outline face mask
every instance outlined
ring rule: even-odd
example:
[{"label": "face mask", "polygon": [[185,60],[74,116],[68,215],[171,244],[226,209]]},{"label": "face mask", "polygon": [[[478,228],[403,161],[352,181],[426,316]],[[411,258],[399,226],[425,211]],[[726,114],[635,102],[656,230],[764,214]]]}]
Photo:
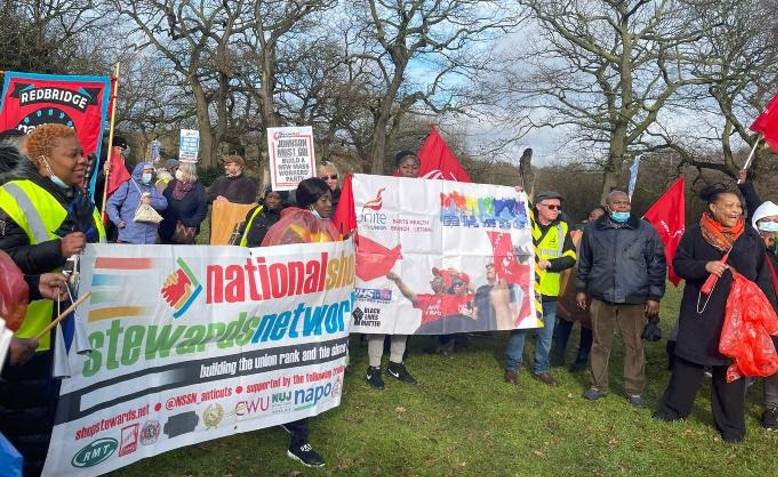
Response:
[{"label": "face mask", "polygon": [[318,219],[323,219],[323,218],[319,213],[318,211],[312,208],[310,210],[313,215]]},{"label": "face mask", "polygon": [[148,184],[151,182],[152,178],[152,174],[150,173],[143,173],[141,179],[144,184]]},{"label": "face mask", "polygon": [[625,223],[630,217],[630,212],[623,212],[611,211],[610,214],[611,219],[615,222],[620,223]]},{"label": "face mask", "polygon": [[758,224],[758,228],[760,231],[767,232],[778,232],[778,223],[774,222],[765,222]]},{"label": "face mask", "polygon": [[179,181],[183,182],[184,180],[184,176],[182,171],[180,170],[176,170],[175,174],[175,178]]},{"label": "face mask", "polygon": [[50,175],[49,177],[52,182],[58,187],[62,189],[68,189],[71,187],[53,173],[53,172],[47,160],[44,164],[47,170]]}]

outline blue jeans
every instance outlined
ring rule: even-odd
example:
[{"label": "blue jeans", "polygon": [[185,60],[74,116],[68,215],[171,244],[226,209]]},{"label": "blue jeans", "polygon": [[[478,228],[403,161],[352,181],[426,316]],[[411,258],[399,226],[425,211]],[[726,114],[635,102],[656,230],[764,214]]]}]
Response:
[{"label": "blue jeans", "polygon": [[526,330],[513,330],[510,335],[507,345],[507,356],[506,369],[510,371],[517,371],[522,363],[524,346],[527,335],[531,332],[536,332],[536,338],[534,364],[534,374],[539,375],[548,372],[550,367],[549,354],[551,347],[556,318],[556,301],[542,302],[544,327],[540,329]]}]

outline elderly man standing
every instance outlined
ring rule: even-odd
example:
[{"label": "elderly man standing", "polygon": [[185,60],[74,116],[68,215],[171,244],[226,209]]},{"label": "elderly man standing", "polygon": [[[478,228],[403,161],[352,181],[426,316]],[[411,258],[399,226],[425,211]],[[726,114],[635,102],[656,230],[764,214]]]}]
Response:
[{"label": "elderly man standing", "polygon": [[630,404],[638,409],[647,405],[642,395],[645,387],[645,362],[644,349],[641,336],[648,317],[658,316],[659,303],[665,292],[666,272],[666,263],[663,245],[656,231],[650,224],[631,214],[631,204],[628,195],[622,191],[613,191],[607,196],[606,205],[608,213],[587,226],[583,232],[576,282],[576,300],[579,307],[586,309],[591,296],[590,310],[592,319],[593,343],[591,354],[591,387],[583,394],[586,399],[593,401],[606,396],[608,392],[608,365],[611,348],[611,340],[616,329],[620,332],[625,347],[624,370],[625,391]]},{"label": "elderly man standing", "polygon": [[[560,218],[562,195],[556,192],[546,191],[537,194],[533,210],[532,233],[536,259],[536,265],[542,298],[543,321],[544,327],[537,331],[535,350],[533,377],[550,386],[558,386],[557,381],[548,373],[550,366],[549,358],[556,315],[556,305],[560,290],[560,272],[575,265],[576,257],[575,247],[570,237],[568,224]],[[507,383],[516,384],[518,372],[522,364],[524,344],[529,330],[513,330],[508,341],[506,370],[504,378]]]}]

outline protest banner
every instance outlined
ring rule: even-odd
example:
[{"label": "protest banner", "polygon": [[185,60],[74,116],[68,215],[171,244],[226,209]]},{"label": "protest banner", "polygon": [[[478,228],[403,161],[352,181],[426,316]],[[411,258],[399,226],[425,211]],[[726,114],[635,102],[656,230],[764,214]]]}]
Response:
[{"label": "protest banner", "polygon": [[199,146],[200,140],[199,131],[188,129],[180,129],[179,150],[179,161],[196,163],[199,159]]},{"label": "protest banner", "polygon": [[317,415],[340,404],[351,311],[353,304],[353,246],[351,241],[333,243],[294,245],[250,249],[239,247],[177,246],[89,245],[83,257],[80,293],[91,291],[89,299],[77,311],[75,319],[82,320],[93,351],[89,355],[69,354],[72,378],[63,380],[52,440],[44,471],[45,476],[96,476],[175,448]]},{"label": "protest banner", "polygon": [[358,233],[355,299],[352,330],[359,333],[400,334],[435,334],[535,327],[542,326],[541,308],[536,299],[533,244],[526,195],[508,187],[457,182],[355,174],[352,181]]},{"label": "protest banner", "polygon": [[[107,118],[111,87],[110,77],[104,76],[49,75],[6,71],[0,110],[0,131],[15,129],[28,133],[39,125],[51,123],[61,124],[74,128],[84,151],[85,156],[91,154],[100,157],[105,122]],[[94,187],[94,174],[90,189]]]},{"label": "protest banner", "polygon": [[233,203],[226,200],[218,200],[213,202],[211,212],[210,245],[225,245],[230,244],[237,227],[244,221],[248,212],[258,205],[256,203],[246,204]]},{"label": "protest banner", "polygon": [[311,126],[291,127],[267,128],[267,136],[269,156],[269,166],[271,174],[271,186],[274,191],[294,190],[301,181],[307,178],[315,176],[313,133]]}]

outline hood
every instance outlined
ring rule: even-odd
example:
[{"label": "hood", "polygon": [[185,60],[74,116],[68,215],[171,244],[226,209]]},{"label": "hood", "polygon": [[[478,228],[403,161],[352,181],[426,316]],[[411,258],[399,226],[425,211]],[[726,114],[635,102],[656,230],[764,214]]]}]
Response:
[{"label": "hood", "polygon": [[753,227],[757,230],[757,222],[761,219],[769,216],[778,215],[778,205],[771,201],[765,201],[755,210],[751,218],[751,222]]},{"label": "hood", "polygon": [[0,143],[0,185],[10,180],[22,178],[29,178],[33,175],[37,175],[37,170],[30,160],[13,145],[9,144]]},{"label": "hood", "polygon": [[132,177],[137,183],[141,183],[142,174],[144,169],[154,169],[152,163],[143,162],[139,162],[134,168],[132,173]]}]

